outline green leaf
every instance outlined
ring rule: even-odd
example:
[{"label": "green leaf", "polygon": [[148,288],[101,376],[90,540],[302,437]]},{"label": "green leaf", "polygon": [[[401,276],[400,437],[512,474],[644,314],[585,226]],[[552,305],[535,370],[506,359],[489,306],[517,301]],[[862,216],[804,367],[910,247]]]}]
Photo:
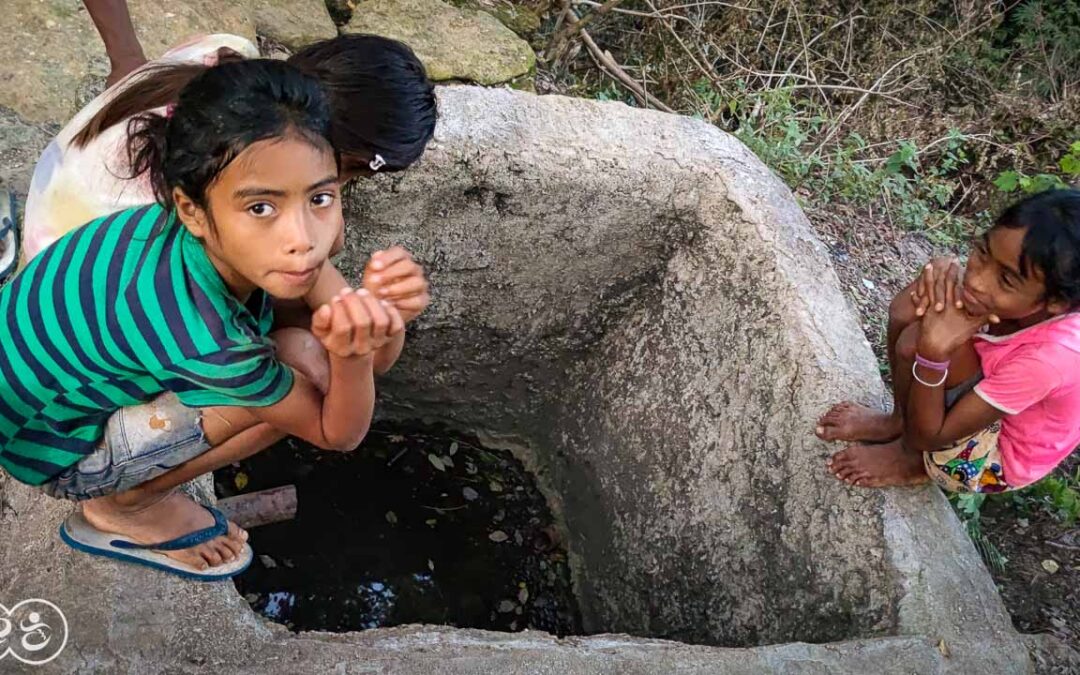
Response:
[{"label": "green leaf", "polygon": [[1073,176],[1080,175],[1080,154],[1067,154],[1060,160],[1059,165],[1062,171]]},{"label": "green leaf", "polygon": [[1004,171],[992,183],[1000,190],[1007,193],[1015,191],[1019,185],[1019,174],[1015,171]]}]

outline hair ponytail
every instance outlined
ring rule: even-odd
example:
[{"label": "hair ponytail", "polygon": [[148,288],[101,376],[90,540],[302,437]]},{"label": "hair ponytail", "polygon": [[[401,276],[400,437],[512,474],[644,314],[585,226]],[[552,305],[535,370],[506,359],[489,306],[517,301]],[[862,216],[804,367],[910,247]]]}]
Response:
[{"label": "hair ponytail", "polygon": [[164,163],[166,152],[166,139],[169,121],[168,117],[153,113],[142,113],[130,119],[127,124],[127,137],[126,150],[129,172],[125,178],[133,179],[147,172],[150,186],[157,202],[166,207],[172,207],[172,195],[165,178]]},{"label": "hair ponytail", "polygon": [[178,63],[149,65],[132,76],[133,81],[109,100],[72,139],[72,145],[77,148],[83,148],[107,129],[125,120],[142,114],[149,110],[176,102],[182,89],[198,75],[206,71],[208,67],[201,64]]}]

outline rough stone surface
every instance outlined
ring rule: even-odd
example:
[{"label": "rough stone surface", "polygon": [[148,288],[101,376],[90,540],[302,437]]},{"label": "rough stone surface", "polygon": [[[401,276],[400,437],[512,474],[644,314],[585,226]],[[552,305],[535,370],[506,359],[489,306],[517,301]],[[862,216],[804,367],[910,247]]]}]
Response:
[{"label": "rough stone surface", "polygon": [[[258,619],[229,584],[196,584],[72,552],[59,541],[55,529],[70,508],[0,476],[0,603],[41,596],[59,604],[72,627],[72,646],[44,672],[714,673],[1025,673],[1033,666],[977,556],[941,495],[932,489],[858,491],[836,482],[821,468],[828,449],[810,433],[815,415],[841,395],[874,400],[883,394],[872,356],[839,292],[835,273],[788,190],[740,143],[705,123],[626,106],[456,86],[439,90],[442,119],[432,146],[415,170],[368,181],[353,199],[343,268],[354,278],[367,251],[396,242],[409,246],[430,269],[435,301],[411,329],[407,351],[381,391],[380,416],[447,422],[516,451],[532,466],[567,524],[582,604],[593,637],[559,640],[540,633],[506,634],[435,627],[405,627],[348,634],[292,633]],[[722,645],[788,644],[734,649],[634,638],[627,633]]]},{"label": "rough stone surface", "polygon": [[538,14],[529,7],[512,3],[507,0],[451,0],[450,4],[463,9],[479,10],[492,15],[513,32],[524,39],[529,39],[540,28],[541,20]]},{"label": "rough stone surface", "polygon": [[259,0],[253,4],[255,27],[258,34],[269,38],[294,51],[307,44],[337,36],[337,30],[323,0]]},{"label": "rough stone surface", "polygon": [[[4,0],[0,15],[0,65],[0,105],[12,109],[30,122],[65,122],[84,103],[102,90],[110,68],[103,46],[81,0]],[[128,0],[133,22],[147,56],[152,59],[188,36],[199,33],[228,32],[254,39],[255,33],[247,0],[178,0],[174,2],[155,0]]]},{"label": "rough stone surface", "polygon": [[490,14],[480,11],[456,8],[439,0],[369,0],[358,5],[343,32],[356,33],[371,33],[399,40],[409,45],[423,62],[430,78],[434,80],[463,80],[487,85],[505,82],[529,72],[535,64],[535,55],[530,46]]}]

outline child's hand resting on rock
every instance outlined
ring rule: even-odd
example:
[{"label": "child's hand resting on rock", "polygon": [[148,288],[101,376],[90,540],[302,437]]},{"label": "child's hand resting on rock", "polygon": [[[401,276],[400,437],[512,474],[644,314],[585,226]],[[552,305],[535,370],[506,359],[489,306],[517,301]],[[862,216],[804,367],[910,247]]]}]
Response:
[{"label": "child's hand resting on rock", "polygon": [[335,296],[331,302],[323,305],[312,315],[311,330],[331,355],[341,358],[356,356],[368,356],[399,335],[404,329],[404,322],[401,315],[391,302],[377,299],[367,290],[345,288]]},{"label": "child's hand resting on rock", "polygon": [[373,296],[381,300],[388,300],[396,309],[405,323],[410,322],[423,312],[430,302],[429,285],[425,277],[423,268],[414,261],[410,253],[401,246],[395,246],[390,249],[375,251],[365,268],[362,284]]}]

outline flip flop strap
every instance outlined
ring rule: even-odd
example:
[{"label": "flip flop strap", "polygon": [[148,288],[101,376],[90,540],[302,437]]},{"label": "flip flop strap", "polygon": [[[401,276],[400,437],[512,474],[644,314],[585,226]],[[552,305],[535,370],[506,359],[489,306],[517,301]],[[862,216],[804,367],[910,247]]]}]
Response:
[{"label": "flip flop strap", "polygon": [[214,519],[214,525],[181,536],[164,542],[151,544],[143,544],[122,540],[111,540],[110,545],[123,549],[148,549],[168,551],[179,550],[190,548],[226,534],[228,530],[227,522],[223,514],[214,507],[204,506],[212,515]]},{"label": "flip flop strap", "polygon": [[7,199],[8,214],[0,217],[0,239],[6,236],[15,226],[16,211],[15,198],[13,194],[0,191],[0,200],[6,195]]}]

